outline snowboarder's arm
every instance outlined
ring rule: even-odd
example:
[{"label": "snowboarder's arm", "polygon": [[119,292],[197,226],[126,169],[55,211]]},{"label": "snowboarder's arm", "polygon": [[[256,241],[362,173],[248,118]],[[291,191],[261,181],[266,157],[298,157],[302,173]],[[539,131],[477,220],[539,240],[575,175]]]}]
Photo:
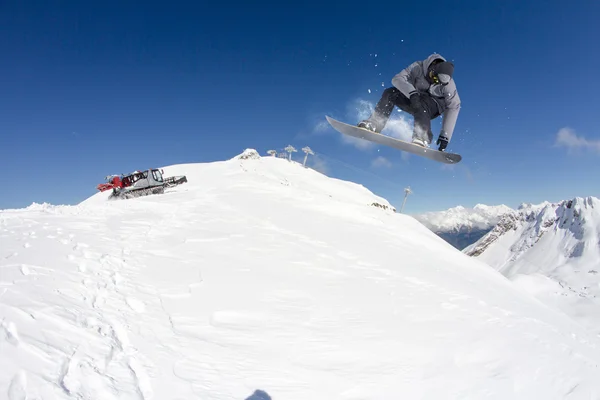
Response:
[{"label": "snowboarder's arm", "polygon": [[446,95],[446,109],[443,114],[442,131],[449,140],[451,139],[456,123],[460,109],[461,105],[461,101],[457,91],[455,87],[451,81],[454,90],[450,90]]},{"label": "snowboarder's arm", "polygon": [[392,78],[392,85],[402,92],[407,98],[410,98],[411,94],[418,92],[413,84],[415,77],[414,71],[418,68],[421,68],[418,62],[414,62],[406,68],[397,74]]}]

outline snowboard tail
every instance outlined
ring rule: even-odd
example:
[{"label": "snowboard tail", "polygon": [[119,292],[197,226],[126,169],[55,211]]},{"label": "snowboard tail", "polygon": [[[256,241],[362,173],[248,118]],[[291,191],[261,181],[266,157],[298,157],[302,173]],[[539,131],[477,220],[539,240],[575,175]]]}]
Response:
[{"label": "snowboard tail", "polygon": [[413,154],[418,155],[431,160],[447,164],[456,164],[462,160],[462,156],[458,154],[439,151],[431,148],[427,148],[389,136],[374,132],[368,130],[357,126],[344,123],[336,120],[326,115],[326,118],[330,125],[339,132],[346,135],[383,145]]}]

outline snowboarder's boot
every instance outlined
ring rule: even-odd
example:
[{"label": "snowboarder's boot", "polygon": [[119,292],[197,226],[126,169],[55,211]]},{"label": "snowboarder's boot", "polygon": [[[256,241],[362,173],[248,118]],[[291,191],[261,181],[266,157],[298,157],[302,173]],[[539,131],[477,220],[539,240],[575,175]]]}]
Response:
[{"label": "snowboarder's boot", "polygon": [[363,128],[369,130],[373,132],[376,132],[376,125],[372,122],[367,119],[362,121],[357,124],[358,127]]},{"label": "snowboarder's boot", "polygon": [[433,138],[433,135],[430,129],[427,133],[427,139],[422,138],[421,139],[417,133],[413,134],[412,143],[423,147],[428,148],[430,147],[430,144]]},{"label": "snowboarder's boot", "polygon": [[429,147],[428,143],[424,140],[416,137],[412,139],[412,143],[426,148]]}]

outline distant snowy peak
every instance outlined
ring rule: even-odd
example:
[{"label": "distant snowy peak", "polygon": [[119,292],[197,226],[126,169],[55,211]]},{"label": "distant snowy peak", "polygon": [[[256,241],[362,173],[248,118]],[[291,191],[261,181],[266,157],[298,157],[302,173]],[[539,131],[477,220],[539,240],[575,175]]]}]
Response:
[{"label": "distant snowy peak", "polygon": [[543,202],[538,204],[528,203],[521,203],[517,209],[518,210],[540,210],[548,206],[552,206],[560,203],[553,203],[546,201]]},{"label": "distant snowy peak", "polygon": [[502,217],[506,214],[514,213],[516,211],[505,205],[489,206],[482,204],[478,204],[471,208],[467,208],[463,206],[457,206],[444,211],[424,213],[412,216],[431,230],[438,233],[441,232],[448,233],[475,230],[483,230],[490,229],[497,224]]},{"label": "distant snowy peak", "polygon": [[[583,256],[586,251],[594,251],[594,258],[599,249],[600,225],[600,199],[593,197],[578,197],[556,203],[545,202],[537,205],[523,204],[518,208],[517,212],[505,215],[491,231],[475,243],[464,249],[465,253],[472,256],[479,256],[484,253],[493,251],[494,255],[491,263],[497,266],[516,261],[536,245],[547,245],[545,249],[538,249],[537,253],[543,254],[544,259],[556,261],[570,258]],[[546,240],[540,241],[544,235]]]}]

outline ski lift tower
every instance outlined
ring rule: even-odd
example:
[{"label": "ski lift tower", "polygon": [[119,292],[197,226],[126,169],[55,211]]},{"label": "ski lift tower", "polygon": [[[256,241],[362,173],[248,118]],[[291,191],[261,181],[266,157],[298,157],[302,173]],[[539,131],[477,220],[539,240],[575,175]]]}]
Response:
[{"label": "ski lift tower", "polygon": [[289,153],[288,160],[291,161],[291,153],[293,152],[297,152],[297,151],[292,145],[288,145],[284,150]]},{"label": "ski lift tower", "polygon": [[407,198],[409,194],[412,194],[412,190],[408,187],[404,189],[405,194],[404,198],[400,211],[401,214],[406,202]]},{"label": "ski lift tower", "polygon": [[306,162],[309,154],[312,155],[314,155],[314,152],[310,149],[311,148],[307,146],[303,148],[302,147],[302,151],[304,151],[306,153],[304,158],[303,165],[305,168],[306,166]]}]

